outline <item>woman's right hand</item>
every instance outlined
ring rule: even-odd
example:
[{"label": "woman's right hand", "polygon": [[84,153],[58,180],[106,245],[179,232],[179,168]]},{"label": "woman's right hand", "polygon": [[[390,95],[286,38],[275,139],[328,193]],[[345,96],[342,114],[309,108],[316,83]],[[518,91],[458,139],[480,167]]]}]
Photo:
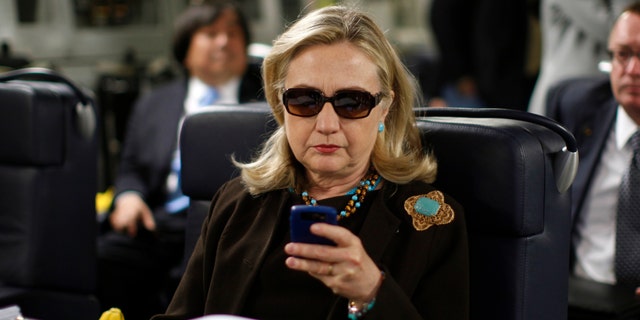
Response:
[{"label": "woman's right hand", "polygon": [[337,246],[332,246],[301,243],[288,243],[285,247],[285,252],[291,256],[287,258],[286,265],[291,269],[308,272],[312,276],[321,281],[335,293],[342,296],[360,303],[371,301],[376,295],[382,281],[382,273],[363,247],[360,238],[344,227],[321,223],[316,223],[311,226],[311,232],[315,234],[332,240]]},{"label": "woman's right hand", "polygon": [[109,220],[113,229],[120,232],[126,232],[130,237],[135,237],[137,233],[138,222],[142,222],[142,224],[148,231],[155,231],[155,221],[152,212],[141,197],[137,193],[131,192],[126,192],[117,196],[114,209],[109,218]]}]

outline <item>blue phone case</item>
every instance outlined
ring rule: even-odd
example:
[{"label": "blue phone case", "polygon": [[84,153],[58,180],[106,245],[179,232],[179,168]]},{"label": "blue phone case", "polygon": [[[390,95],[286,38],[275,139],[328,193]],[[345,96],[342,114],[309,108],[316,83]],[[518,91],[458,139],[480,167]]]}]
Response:
[{"label": "blue phone case", "polygon": [[292,242],[298,242],[329,245],[335,245],[335,243],[323,237],[316,236],[310,232],[310,226],[315,223],[320,222],[328,223],[333,225],[337,224],[337,212],[335,208],[327,206],[296,205],[291,207],[290,222],[290,234]]}]

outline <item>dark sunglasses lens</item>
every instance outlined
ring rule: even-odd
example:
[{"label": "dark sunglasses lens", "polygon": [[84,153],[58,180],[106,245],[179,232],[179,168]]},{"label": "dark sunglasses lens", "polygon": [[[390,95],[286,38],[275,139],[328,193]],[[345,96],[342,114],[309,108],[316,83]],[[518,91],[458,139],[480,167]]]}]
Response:
[{"label": "dark sunglasses lens", "polygon": [[320,102],[322,100],[321,95],[313,90],[303,89],[290,89],[285,92],[283,100],[288,112],[294,115],[306,117],[318,114],[321,110],[322,106]]},{"label": "dark sunglasses lens", "polygon": [[346,92],[340,92],[335,95],[334,106],[336,113],[341,117],[354,119],[367,117],[374,106],[375,108],[375,99],[370,93],[355,91],[350,91]]}]

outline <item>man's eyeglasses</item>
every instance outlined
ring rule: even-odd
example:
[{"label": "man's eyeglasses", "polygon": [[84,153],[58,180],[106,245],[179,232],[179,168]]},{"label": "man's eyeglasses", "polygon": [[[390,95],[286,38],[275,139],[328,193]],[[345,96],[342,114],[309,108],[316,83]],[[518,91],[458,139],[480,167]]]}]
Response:
[{"label": "man's eyeglasses", "polygon": [[633,57],[640,59],[640,52],[635,52],[631,50],[627,49],[624,49],[620,50],[610,50],[609,53],[611,59],[616,61],[621,64],[621,65],[626,67]]},{"label": "man's eyeglasses", "polygon": [[325,103],[330,102],[338,116],[349,119],[358,119],[367,117],[373,108],[378,105],[383,96],[382,92],[373,95],[369,92],[357,90],[342,90],[338,91],[331,97],[326,97],[320,90],[309,88],[291,88],[284,91],[282,99],[284,106],[289,114],[302,117],[311,117],[320,113]]}]

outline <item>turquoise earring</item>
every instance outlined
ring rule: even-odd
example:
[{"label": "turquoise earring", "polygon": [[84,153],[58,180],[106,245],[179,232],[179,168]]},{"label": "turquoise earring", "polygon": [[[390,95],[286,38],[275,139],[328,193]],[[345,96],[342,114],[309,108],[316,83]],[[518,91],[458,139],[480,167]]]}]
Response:
[{"label": "turquoise earring", "polygon": [[380,132],[380,133],[384,131],[385,127],[384,123],[383,122],[379,122],[378,128],[378,132]]}]

